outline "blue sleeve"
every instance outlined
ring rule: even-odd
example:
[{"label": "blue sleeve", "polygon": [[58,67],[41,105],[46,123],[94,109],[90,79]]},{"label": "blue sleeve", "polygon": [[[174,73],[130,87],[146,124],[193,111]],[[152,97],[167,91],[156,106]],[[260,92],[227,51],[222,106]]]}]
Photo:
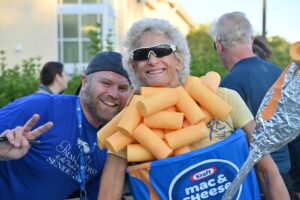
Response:
[{"label": "blue sleeve", "polygon": [[51,100],[50,96],[48,95],[42,94],[44,95],[38,95],[35,94],[20,98],[5,106],[0,109],[0,133],[7,129],[12,129],[16,127],[17,126],[23,126],[32,115],[36,113],[40,115],[41,117],[40,119],[33,128],[37,127],[49,121],[47,112],[47,108]]}]

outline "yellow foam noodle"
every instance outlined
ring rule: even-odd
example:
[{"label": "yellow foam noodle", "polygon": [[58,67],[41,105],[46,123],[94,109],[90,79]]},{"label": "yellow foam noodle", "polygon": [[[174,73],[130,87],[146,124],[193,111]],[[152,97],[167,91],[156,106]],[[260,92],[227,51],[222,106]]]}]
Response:
[{"label": "yellow foam noodle", "polygon": [[196,80],[200,80],[203,79],[198,77],[192,76],[188,76],[184,84],[184,89],[188,92],[193,84],[194,84]]},{"label": "yellow foam noodle", "polygon": [[118,152],[124,148],[129,144],[133,143],[134,141],[134,139],[125,135],[118,131],[106,139],[106,147],[112,151],[113,152]]},{"label": "yellow foam noodle", "polygon": [[100,149],[106,148],[105,147],[105,142],[106,138],[110,136],[116,132],[117,132],[117,124],[118,124],[126,109],[126,107],[121,111],[111,120],[103,127],[97,132],[98,145]]},{"label": "yellow foam noodle", "polygon": [[222,121],[224,121],[229,114],[232,110],[232,107],[229,105],[212,91],[204,85],[199,81],[195,81],[195,82],[189,91],[190,96],[200,104],[200,106],[207,110],[208,112],[218,119]]},{"label": "yellow foam noodle", "polygon": [[292,44],[289,51],[291,57],[294,62],[298,65],[300,65],[300,42],[296,42]]},{"label": "yellow foam noodle", "polygon": [[174,131],[175,130],[168,129],[164,129],[164,133],[166,134]]},{"label": "yellow foam noodle", "polygon": [[169,107],[163,110],[164,111],[175,112],[179,111],[176,109],[176,106],[173,106]]},{"label": "yellow foam noodle", "polygon": [[175,89],[174,88],[160,87],[141,87],[140,90],[140,94],[145,97],[151,96],[161,92],[171,92]]},{"label": "yellow foam noodle", "polygon": [[162,139],[166,138],[165,137],[165,134],[163,129],[155,128],[151,128],[152,131]]},{"label": "yellow foam noodle", "polygon": [[221,81],[221,77],[217,72],[211,71],[209,72],[207,72],[205,76],[202,79],[202,83],[212,90],[214,92],[216,92],[219,86]]},{"label": "yellow foam noodle", "polygon": [[150,152],[154,155],[156,159],[163,159],[167,157],[172,154],[172,151],[168,146],[161,138],[151,131],[148,127],[143,124],[140,124],[133,132],[133,137],[141,144]]},{"label": "yellow foam noodle", "polygon": [[207,124],[214,118],[206,109],[202,109],[203,112],[205,116],[204,122]]},{"label": "yellow foam noodle", "polygon": [[178,98],[175,89],[171,90],[169,90],[163,91],[151,96],[145,97],[137,102],[137,106],[140,113],[143,117],[146,117],[157,112],[167,108],[175,105],[177,101]]},{"label": "yellow foam noodle", "polygon": [[117,125],[117,130],[118,130],[122,133],[130,137],[132,134],[133,130],[137,127],[140,122],[142,118],[142,117],[138,111],[137,107],[136,103],[137,105],[138,100],[140,100],[144,98],[144,97],[138,95],[134,95],[132,99],[122,117]]},{"label": "yellow foam noodle", "polygon": [[155,159],[154,155],[149,152],[143,145],[139,144],[130,144],[128,145],[127,146],[127,161],[130,162],[143,162],[155,160]]},{"label": "yellow foam noodle", "polygon": [[178,96],[178,100],[176,104],[176,106],[180,112],[184,113],[185,118],[187,119],[190,124],[195,124],[205,118],[205,116],[202,110],[201,109],[188,93],[186,91],[182,86],[176,88],[177,96]]},{"label": "yellow foam noodle", "polygon": [[188,145],[206,138],[209,136],[209,130],[206,126],[204,122],[200,122],[200,123],[175,131],[169,133],[165,135],[166,140],[168,145],[173,149],[177,149]]},{"label": "yellow foam noodle", "polygon": [[183,113],[178,112],[174,112],[160,111],[161,112],[157,112],[147,117],[145,117],[143,122],[147,127],[154,128],[158,128],[176,130],[182,128],[183,120],[184,116]]},{"label": "yellow foam noodle", "polygon": [[186,146],[179,148],[174,151],[174,156],[186,153],[190,152],[191,150],[189,146]]},{"label": "yellow foam noodle", "polygon": [[182,128],[184,128],[190,126],[189,122],[185,119],[184,119]]}]

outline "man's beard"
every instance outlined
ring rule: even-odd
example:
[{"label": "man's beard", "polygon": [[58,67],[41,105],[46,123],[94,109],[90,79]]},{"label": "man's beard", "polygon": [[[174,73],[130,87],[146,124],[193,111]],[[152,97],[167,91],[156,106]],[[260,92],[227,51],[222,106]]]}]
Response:
[{"label": "man's beard", "polygon": [[87,87],[82,96],[82,101],[85,105],[87,107],[88,111],[90,114],[94,119],[95,120],[101,123],[105,123],[111,120],[119,111],[119,109],[116,109],[118,110],[107,112],[109,111],[105,111],[98,109],[99,100],[90,92],[90,88],[88,87]]}]

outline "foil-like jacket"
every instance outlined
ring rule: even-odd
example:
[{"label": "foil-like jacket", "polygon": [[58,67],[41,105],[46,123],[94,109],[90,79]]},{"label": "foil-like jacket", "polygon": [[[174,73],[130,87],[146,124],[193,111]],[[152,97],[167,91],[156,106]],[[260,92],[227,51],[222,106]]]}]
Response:
[{"label": "foil-like jacket", "polygon": [[256,117],[256,121],[257,125],[253,133],[252,139],[250,143],[250,152],[248,158],[224,195],[222,200],[231,200],[236,192],[240,187],[248,173],[251,169],[263,156],[279,149],[297,137],[300,133],[300,79],[299,66],[293,62],[282,74],[266,94],[261,104]]}]

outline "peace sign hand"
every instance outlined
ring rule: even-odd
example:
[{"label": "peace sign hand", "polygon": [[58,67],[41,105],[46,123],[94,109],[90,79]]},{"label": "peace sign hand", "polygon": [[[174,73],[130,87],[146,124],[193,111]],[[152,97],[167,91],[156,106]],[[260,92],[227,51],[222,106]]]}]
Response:
[{"label": "peace sign hand", "polygon": [[7,142],[0,142],[0,159],[5,160],[13,160],[18,159],[24,156],[28,151],[31,146],[29,142],[30,140],[34,140],[35,139],[42,134],[47,131],[53,126],[53,122],[48,122],[41,126],[31,131],[32,127],[36,124],[40,117],[38,114],[34,114],[25,124],[23,127],[19,126],[14,129],[10,130],[5,130],[1,135],[0,133],[0,137],[5,137],[7,138]]}]

